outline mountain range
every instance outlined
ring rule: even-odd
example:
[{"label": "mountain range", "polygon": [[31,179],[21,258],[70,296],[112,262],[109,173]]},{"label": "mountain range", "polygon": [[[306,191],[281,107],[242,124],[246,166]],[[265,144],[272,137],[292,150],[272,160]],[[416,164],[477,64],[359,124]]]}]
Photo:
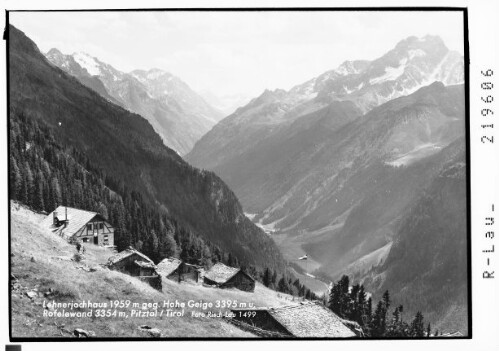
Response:
[{"label": "mountain range", "polygon": [[[413,309],[419,309],[432,315],[432,321],[441,326],[452,320],[454,326],[466,332],[466,318],[461,318],[465,309],[466,253],[452,260],[448,251],[459,243],[461,251],[465,249],[466,225],[459,226],[451,233],[447,230],[420,234],[410,226],[421,211],[422,195],[446,184],[446,169],[462,168],[465,157],[464,61],[460,54],[449,50],[438,36],[408,37],[378,59],[346,61],[337,68],[296,86],[289,90],[268,90],[221,121],[199,140],[186,158],[193,165],[216,172],[234,191],[252,220],[271,233],[286,258],[291,262],[306,253],[310,259],[307,263],[297,262],[305,271],[311,265],[315,275],[331,281],[343,274],[352,274],[367,284],[375,296],[380,297],[383,289],[388,289],[398,298],[414,287],[426,289],[424,297],[410,303]],[[461,205],[446,204],[441,197],[430,197],[433,206],[441,206],[447,220],[466,224],[466,178],[462,170],[457,180],[451,177],[447,196]],[[457,259],[461,275],[451,284],[433,284],[443,271],[451,271]],[[425,267],[438,265],[439,269],[414,270],[410,262],[416,262],[421,255],[429,260]],[[448,291],[450,285],[457,288],[454,298],[443,302],[436,313],[435,302]],[[434,235],[433,239],[418,244],[418,250],[410,250],[419,235]],[[431,221],[420,226],[429,230]],[[397,280],[403,273],[406,278]]]},{"label": "mountain range", "polygon": [[132,112],[139,114],[147,119],[161,137],[166,146],[170,147],[182,155],[190,151],[196,141],[223,117],[223,113],[214,108],[179,78],[169,73],[159,69],[137,70],[127,73],[118,70],[94,57],[82,52],[77,52],[67,56],[53,47],[45,55],[50,62],[76,78],[84,85],[94,90],[109,101],[117,104]]},{"label": "mountain range", "polygon": [[[52,48],[45,56],[23,33],[9,26],[10,114],[35,119],[52,131],[58,143],[75,149],[84,154],[106,173],[144,195],[149,204],[165,211],[197,235],[234,254],[241,263],[285,271],[285,258],[327,282],[347,273],[364,284],[378,301],[386,288],[392,293],[394,303],[403,303],[407,313],[423,312],[437,329],[454,328],[467,333],[466,198],[466,151],[465,142],[464,63],[461,55],[448,49],[438,36],[408,37],[379,59],[347,61],[338,67],[288,90],[267,90],[217,123],[222,116],[179,79],[161,70],[121,72],[95,58],[79,53],[67,56]],[[180,157],[179,153],[195,166],[206,170],[195,169]],[[305,252],[309,260],[296,261]],[[273,235],[267,236],[255,223]]]}]

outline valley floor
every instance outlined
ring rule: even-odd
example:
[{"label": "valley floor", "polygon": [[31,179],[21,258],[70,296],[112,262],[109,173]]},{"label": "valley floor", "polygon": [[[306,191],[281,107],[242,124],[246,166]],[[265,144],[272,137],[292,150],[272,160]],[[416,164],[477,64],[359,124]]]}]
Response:
[{"label": "valley floor", "polygon": [[[172,337],[191,338],[231,337],[248,338],[255,336],[227,323],[221,318],[197,317],[190,316],[192,311],[202,311],[200,308],[185,308],[185,315],[181,317],[167,317],[163,316],[142,318],[98,317],[94,313],[93,317],[49,317],[46,312],[55,310],[46,304],[53,302],[77,302],[108,303],[117,300],[127,300],[142,304],[177,300],[186,303],[190,300],[217,303],[217,301],[234,301],[252,303],[258,307],[274,307],[295,304],[299,301],[291,296],[270,290],[257,282],[255,293],[248,293],[237,290],[223,290],[190,283],[178,283],[163,279],[163,292],[158,291],[135,278],[103,267],[113,253],[107,249],[87,244],[83,262],[77,262],[72,259],[77,250],[61,238],[40,228],[38,224],[44,216],[33,212],[12,201],[11,206],[11,327],[13,337],[24,338],[52,338],[57,337],[66,338],[75,336],[75,329],[81,329],[96,337],[119,338],[136,338],[156,336],[151,330],[166,338]],[[225,312],[227,307],[213,308],[204,311]],[[145,325],[152,329],[138,328]]]}]

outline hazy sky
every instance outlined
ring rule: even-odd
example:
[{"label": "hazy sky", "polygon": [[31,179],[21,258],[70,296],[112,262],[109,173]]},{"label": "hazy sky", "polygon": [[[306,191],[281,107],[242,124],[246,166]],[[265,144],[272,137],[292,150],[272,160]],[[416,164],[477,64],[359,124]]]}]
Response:
[{"label": "hazy sky", "polygon": [[121,70],[160,68],[178,76],[196,90],[209,90],[219,96],[231,94],[258,95],[265,89],[290,88],[339,65],[345,60],[356,59],[373,59],[382,55],[395,46],[397,42],[411,35],[422,36],[428,34],[439,35],[450,49],[463,53],[463,37],[462,14],[458,12],[123,12],[62,12],[40,13],[10,13],[10,22],[32,38],[44,53],[54,46],[66,54],[78,51],[84,51]]}]

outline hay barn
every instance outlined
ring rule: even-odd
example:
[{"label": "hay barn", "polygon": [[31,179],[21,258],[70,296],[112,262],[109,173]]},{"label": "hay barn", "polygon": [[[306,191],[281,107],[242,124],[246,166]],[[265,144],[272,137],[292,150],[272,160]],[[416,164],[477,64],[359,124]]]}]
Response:
[{"label": "hay barn", "polygon": [[107,265],[110,269],[116,270],[133,276],[144,276],[157,275],[156,267],[153,261],[145,255],[136,250],[132,248],[128,248],[109,258]]},{"label": "hay barn", "polygon": [[114,246],[114,228],[100,213],[93,212],[64,206],[60,206],[51,213],[42,221],[41,225],[56,234],[71,242],[78,241],[85,243],[92,243],[101,246]]},{"label": "hay barn", "polygon": [[204,283],[208,285],[216,286],[220,288],[236,288],[240,290],[250,292],[254,292],[255,286],[255,279],[243,271],[241,269],[227,266],[221,263],[217,263],[209,270],[205,273],[204,278]]},{"label": "hay barn", "polygon": [[200,282],[202,267],[190,264],[184,262],[179,259],[171,257],[173,258],[167,258],[161,261],[157,266],[157,270],[160,275],[165,278],[170,280],[179,282],[184,281],[189,281],[197,283]]},{"label": "hay barn", "polygon": [[297,305],[273,308],[233,309],[235,324],[247,330],[255,329],[257,331],[264,331],[271,332],[284,337],[311,338],[351,338],[356,337],[355,333],[345,325],[343,320],[321,304],[310,302],[306,302]]},{"label": "hay barn", "polygon": [[162,288],[161,276],[157,273],[157,268],[153,261],[145,255],[130,247],[129,249],[124,250],[109,258],[106,266],[110,269],[115,270],[129,275],[138,277],[141,280],[147,283],[160,291]]}]

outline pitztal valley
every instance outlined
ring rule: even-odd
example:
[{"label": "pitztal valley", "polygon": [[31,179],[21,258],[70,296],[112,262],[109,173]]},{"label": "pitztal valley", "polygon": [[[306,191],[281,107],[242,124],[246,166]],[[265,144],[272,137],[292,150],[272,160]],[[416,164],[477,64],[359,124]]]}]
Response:
[{"label": "pitztal valley", "polygon": [[[36,33],[31,39],[21,26],[7,26],[8,49],[10,261],[11,326],[13,339],[49,338],[183,338],[285,338],[423,338],[468,337],[467,186],[464,55],[450,49],[439,35],[407,36],[377,58],[343,57],[349,60],[289,89],[269,88],[249,100],[240,92],[215,94],[199,87],[214,63],[190,67],[196,76],[143,65],[126,71],[113,61],[113,42],[102,57],[86,52],[92,45],[70,52],[64,44],[41,50]],[[227,58],[207,45],[201,47],[229,68],[247,61]],[[172,57],[165,56],[158,67],[190,58],[187,48]]]}]

